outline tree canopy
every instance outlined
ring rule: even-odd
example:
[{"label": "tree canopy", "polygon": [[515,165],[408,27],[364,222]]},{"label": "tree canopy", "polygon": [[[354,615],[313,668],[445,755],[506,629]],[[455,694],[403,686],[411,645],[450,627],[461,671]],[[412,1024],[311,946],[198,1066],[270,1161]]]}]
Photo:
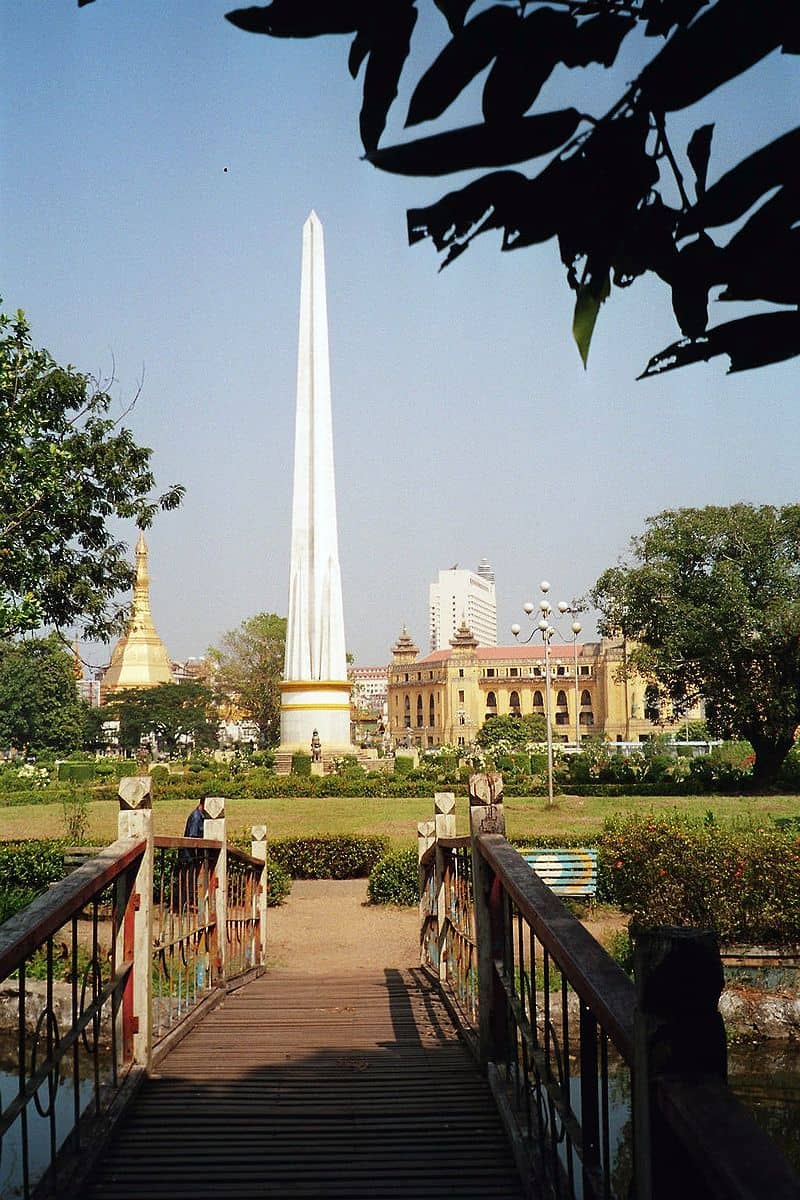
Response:
[{"label": "tree canopy", "polygon": [[136,444],[131,432],[112,414],[113,398],[92,377],[56,363],[45,349],[34,349],[25,315],[19,311],[13,319],[0,312],[0,637],[48,625],[62,628],[81,623],[86,638],[105,640],[123,628],[127,609],[114,598],[132,587],[134,572],[127,558],[128,546],[113,537],[108,524],[115,517],[148,528],[159,509],[173,509],[180,504],[184,490],[179,484],[154,499],[155,480],[150,467],[151,450]]},{"label": "tree canopy", "polygon": [[220,700],[225,700],[248,715],[259,727],[262,744],[268,746],[277,745],[280,737],[280,684],[284,663],[287,619],[272,613],[259,613],[242,622],[238,628],[225,634],[218,647],[208,649],[208,657],[214,669],[214,690]]},{"label": "tree canopy", "polygon": [[546,739],[546,719],[540,714],[529,714],[519,717],[508,714],[503,714],[486,720],[479,730],[475,740],[477,745],[485,749],[495,747],[501,742],[521,751],[530,743],[540,743]]},{"label": "tree canopy", "polygon": [[649,517],[644,534],[632,539],[634,563],[611,568],[600,577],[590,595],[603,616],[601,632],[612,636],[621,630],[637,643],[629,656],[630,665],[646,676],[653,677],[678,716],[699,700],[704,700],[708,727],[714,736],[747,738],[755,750],[754,781],[758,787],[771,784],[792,745],[800,719],[800,505],[778,507],[740,504],[729,507],[683,508]]},{"label": "tree canopy", "polygon": [[0,643],[0,748],[46,750],[67,753],[77,748],[82,742],[85,706],[78,696],[72,658],[57,635]]},{"label": "tree canopy", "polygon": [[202,683],[190,681],[182,683],[163,683],[149,688],[127,688],[109,700],[103,710],[107,719],[117,719],[120,725],[119,736],[120,746],[125,749],[136,749],[144,737],[154,735],[161,750],[172,753],[178,749],[182,739],[187,739],[197,748],[216,746],[218,721],[213,709],[213,697],[210,689]]},{"label": "tree canopy", "polygon": [[[715,122],[700,123],[683,146],[669,126],[675,114],[689,108],[774,53],[800,53],[800,10],[796,4],[773,0],[506,0],[490,3],[460,0],[275,0],[269,5],[234,9],[226,18],[241,29],[276,37],[351,36],[348,68],[353,79],[364,69],[360,129],[366,160],[381,170],[412,176],[438,176],[492,168],[430,205],[407,212],[410,243],[430,238],[449,265],[482,233],[500,230],[504,252],[556,239],[568,284],[575,294],[573,333],[585,365],[599,308],[612,293],[651,271],[667,285],[681,337],[652,356],[642,377],[726,353],[732,371],[763,366],[800,354],[800,290],[797,170],[800,128],[787,132],[720,172],[715,153]],[[422,53],[428,63],[413,87],[405,118],[407,129],[449,119],[450,128],[387,147],[379,144],[394,107],[406,61]],[[574,69],[594,66],[613,71],[617,97],[605,111],[588,111],[590,92]],[[482,73],[482,121],[453,127],[453,115],[467,90]],[[430,61],[430,30],[417,28],[418,8],[440,13],[441,45]],[[710,294],[738,306],[735,319],[708,327]],[[547,108],[548,84],[560,75],[569,103],[553,111]],[[630,80],[632,53],[644,63],[637,77]],[[510,168],[540,162],[530,175]],[[748,119],[743,106],[731,115],[734,122]],[[726,128],[720,141],[737,136]]]}]

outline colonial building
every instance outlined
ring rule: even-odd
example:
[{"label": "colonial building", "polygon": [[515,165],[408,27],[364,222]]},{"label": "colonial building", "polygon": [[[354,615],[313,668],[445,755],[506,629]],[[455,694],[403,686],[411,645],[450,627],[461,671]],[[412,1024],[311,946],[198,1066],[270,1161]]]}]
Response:
[{"label": "colonial building", "polygon": [[382,714],[386,703],[388,682],[387,673],[387,667],[365,666],[348,666],[347,675],[352,687],[351,696],[351,703],[358,710]]},{"label": "colonial building", "polygon": [[[393,648],[388,673],[389,730],[393,745],[413,745],[423,749],[444,744],[466,746],[473,742],[485,720],[497,715],[546,714],[546,683],[545,652],[543,644],[482,647],[463,620],[447,649],[434,651],[422,658],[405,627]],[[551,710],[554,732],[563,741],[575,741],[576,711],[581,735],[600,735],[611,741],[646,741],[654,735],[680,729],[682,724],[657,724],[659,715],[647,681],[640,676],[622,677],[624,647],[620,641],[605,639],[595,642],[551,646]]]}]

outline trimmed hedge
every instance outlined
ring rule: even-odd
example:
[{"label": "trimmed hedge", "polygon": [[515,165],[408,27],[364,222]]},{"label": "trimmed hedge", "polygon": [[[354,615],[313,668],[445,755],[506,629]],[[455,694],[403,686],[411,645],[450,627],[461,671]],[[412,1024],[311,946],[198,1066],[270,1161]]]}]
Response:
[{"label": "trimmed hedge", "polygon": [[384,855],[375,863],[369,876],[368,889],[368,898],[371,904],[392,904],[406,906],[415,906],[418,902],[418,859],[416,850],[412,847]]},{"label": "trimmed hedge", "polygon": [[24,840],[0,842],[0,885],[4,891],[19,888],[40,892],[47,888],[50,883],[63,878],[65,872],[64,863],[64,851],[66,843],[62,839]]},{"label": "trimmed hedge", "polygon": [[360,878],[368,876],[375,864],[388,851],[389,839],[383,836],[365,835],[326,835],[313,837],[280,839],[269,843],[268,852],[270,860],[279,863],[293,879],[339,879]]}]

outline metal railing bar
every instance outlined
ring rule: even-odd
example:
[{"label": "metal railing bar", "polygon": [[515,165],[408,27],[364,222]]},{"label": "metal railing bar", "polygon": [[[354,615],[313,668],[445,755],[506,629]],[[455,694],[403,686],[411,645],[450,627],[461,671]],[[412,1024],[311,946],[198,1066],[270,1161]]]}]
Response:
[{"label": "metal railing bar", "polygon": [[585,928],[535,874],[518,852],[499,834],[482,834],[477,839],[478,850],[496,873],[542,944],[568,979],[571,986],[582,1001],[591,1007],[625,1061],[630,1064],[633,1057],[634,984]]},{"label": "metal railing bar", "polygon": [[105,985],[91,1005],[87,1008],[77,1024],[54,1046],[47,1059],[27,1081],[23,1090],[19,1091],[0,1117],[0,1140],[4,1136],[22,1110],[34,1096],[42,1084],[78,1041],[83,1031],[100,1012],[111,995],[122,986],[133,965],[132,960],[122,964],[120,972]]},{"label": "metal railing bar", "polygon": [[74,913],[95,897],[144,854],[147,841],[124,838],[116,841],[100,854],[87,861],[32,902],[0,927],[0,979],[4,979],[16,969],[21,962],[72,919]]}]

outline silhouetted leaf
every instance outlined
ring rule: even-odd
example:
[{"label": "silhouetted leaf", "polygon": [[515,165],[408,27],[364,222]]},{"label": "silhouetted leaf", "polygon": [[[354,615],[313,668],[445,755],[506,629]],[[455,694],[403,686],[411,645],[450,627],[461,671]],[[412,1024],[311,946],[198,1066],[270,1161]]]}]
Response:
[{"label": "silhouetted leaf", "polygon": [[731,362],[728,373],[760,367],[785,360],[800,354],[800,315],[794,312],[780,312],[745,317],[713,328],[701,337],[684,339],[672,344],[650,359],[640,379],[652,377],[667,371],[701,361],[707,361],[720,354],[728,354]]},{"label": "silhouetted leaf", "polygon": [[780,45],[782,40],[781,23],[774,17],[779,0],[718,0],[713,8],[699,16],[690,27],[678,30],[652,62],[645,67],[639,78],[647,102],[655,112],[675,111],[695,103],[724,83],[745,71]]},{"label": "silhouetted leaf", "polygon": [[448,254],[441,267],[446,266],[462,253],[476,236],[492,228],[503,228],[520,206],[528,180],[518,172],[500,171],[484,176],[463,188],[448,194],[430,206],[409,210],[407,216],[409,244],[414,244],[426,237],[430,237],[438,251],[448,249]]},{"label": "silhouetted leaf", "polygon": [[481,13],[456,33],[421,78],[411,98],[405,126],[412,126],[441,115],[480,71],[490,63],[522,23],[508,6],[496,5]]},{"label": "silhouetted leaf", "polygon": [[674,243],[674,232],[678,211],[665,205],[660,196],[654,195],[637,208],[622,225],[612,255],[613,281],[616,287],[626,287],[647,270],[653,270],[663,279],[670,283],[677,252]]},{"label": "silhouetted leaf", "polygon": [[577,22],[569,13],[543,8],[536,11],[522,21],[516,20],[511,35],[507,36],[487,77],[482,98],[482,110],[486,120],[492,123],[522,117],[534,102],[544,84],[576,35]]},{"label": "silhouetted leaf", "polygon": [[699,200],[705,192],[707,172],[714,125],[708,124],[698,128],[693,134],[688,144],[687,155],[695,173],[696,181],[696,195]]},{"label": "silhouetted leaf", "polygon": [[446,18],[450,30],[454,33],[462,27],[466,14],[474,0],[433,0],[436,6]]},{"label": "silhouetted leaf", "polygon": [[755,152],[734,167],[713,184],[681,220],[680,233],[692,232],[707,226],[713,227],[728,224],[744,214],[760,197],[780,183],[795,176],[800,158],[800,128],[796,128]]},{"label": "silhouetted leaf", "polygon": [[721,252],[708,235],[702,232],[696,240],[680,250],[675,259],[671,274],[673,312],[683,333],[690,337],[697,337],[705,331],[708,321],[708,291],[717,282],[720,270]]},{"label": "silhouetted leaf", "polygon": [[595,62],[610,68],[616,57],[620,46],[625,37],[636,25],[636,17],[613,12],[602,12],[597,15],[581,22],[574,36],[562,51],[561,58],[565,65],[571,67],[581,67]]},{"label": "silhouetted leaf", "polygon": [[687,26],[701,8],[707,6],[709,0],[644,0],[641,11],[641,19],[648,21],[645,31],[645,36],[666,36],[674,26]]},{"label": "silhouetted leaf", "polygon": [[457,171],[524,161],[557,149],[574,133],[583,116],[575,109],[564,110],[527,117],[499,128],[484,125],[473,125],[407,143],[372,151],[365,156],[376,167],[398,174],[432,176]]},{"label": "silhouetted leaf", "polygon": [[367,152],[374,150],[385,127],[386,116],[397,94],[397,85],[410,49],[410,42],[417,15],[416,8],[404,0],[389,8],[385,0],[374,32],[365,75],[360,123],[361,142]]},{"label": "silhouetted leaf", "polygon": [[362,30],[359,31],[351,44],[348,60],[348,69],[352,78],[355,79],[364,60],[370,51],[372,43],[372,35],[371,30]]},{"label": "silhouetted leaf", "polygon": [[282,37],[310,37],[325,34],[347,33],[356,32],[362,25],[369,24],[372,11],[370,0],[338,0],[335,4],[328,0],[274,0],[270,5],[256,6],[234,10],[225,14],[227,20],[237,27],[248,32],[259,33]]},{"label": "silhouetted leaf", "polygon": [[724,301],[761,299],[784,304],[800,304],[800,182],[791,182],[756,211],[721,253],[723,266],[719,276],[729,284],[719,298]]},{"label": "silhouetted leaf", "polygon": [[592,274],[578,286],[574,312],[572,332],[585,369],[586,368],[591,341],[599,309],[610,294],[611,288],[608,268],[604,267],[596,275]]}]

